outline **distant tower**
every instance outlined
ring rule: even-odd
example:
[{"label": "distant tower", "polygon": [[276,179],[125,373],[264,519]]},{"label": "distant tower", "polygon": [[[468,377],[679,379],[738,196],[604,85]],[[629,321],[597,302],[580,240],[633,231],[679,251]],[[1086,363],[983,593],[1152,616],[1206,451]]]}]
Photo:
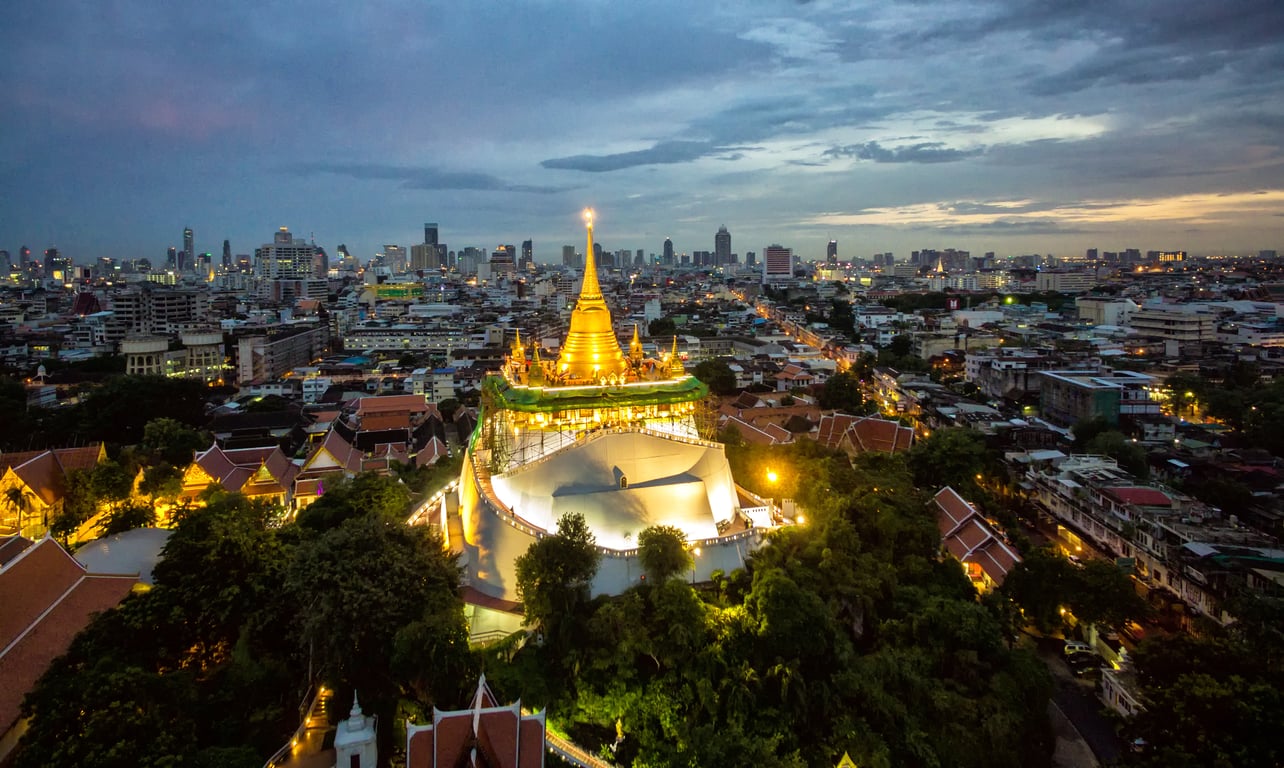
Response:
[{"label": "distant tower", "polygon": [[533,269],[533,242],[530,238],[523,241],[521,248],[521,260],[520,271],[528,271]]},{"label": "distant tower", "polygon": [[194,246],[194,234],[192,229],[189,227],[184,229],[183,234],[183,250],[186,255],[185,264],[180,265],[180,269],[191,266],[194,261],[196,252]]},{"label": "distant tower", "polygon": [[731,236],[724,224],[719,229],[715,235],[715,247],[714,266],[723,266],[731,263]]},{"label": "distant tower", "polygon": [[439,239],[438,223],[424,223],[424,243],[430,245],[439,245]]},{"label": "distant tower", "polygon": [[222,256],[222,263],[224,270],[229,270],[232,264],[232,253],[229,240],[225,239],[223,243]]},{"label": "distant tower", "polygon": [[663,254],[662,263],[665,265],[674,265],[674,247],[670,238],[666,237],[663,244]]},{"label": "distant tower", "polygon": [[177,269],[178,266],[177,249],[172,246],[167,249],[167,255],[166,266],[170,269]]},{"label": "distant tower", "polygon": [[836,240],[830,240],[827,247],[826,258],[827,265],[835,265],[838,261],[838,244]]}]

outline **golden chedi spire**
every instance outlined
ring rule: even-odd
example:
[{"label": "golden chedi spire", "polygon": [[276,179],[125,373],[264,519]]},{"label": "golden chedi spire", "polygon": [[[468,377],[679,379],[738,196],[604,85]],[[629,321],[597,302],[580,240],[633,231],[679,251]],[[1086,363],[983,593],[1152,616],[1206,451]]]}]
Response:
[{"label": "golden chedi spire", "polygon": [[629,346],[628,356],[630,361],[635,367],[642,363],[644,356],[644,352],[639,333],[638,325],[635,322],[633,336]]},{"label": "golden chedi spire", "polygon": [[685,374],[685,369],[678,351],[677,337],[674,334],[673,339],[672,348],[669,359],[669,370],[671,378],[682,378]]},{"label": "golden chedi spire", "polygon": [[627,371],[627,364],[612,325],[610,312],[604,300],[597,275],[593,244],[593,211],[587,208],[584,213],[587,229],[587,244],[583,282],[579,296],[571,316],[567,337],[559,353],[556,369],[559,376],[565,376],[567,383],[596,382],[612,376],[619,377]]}]

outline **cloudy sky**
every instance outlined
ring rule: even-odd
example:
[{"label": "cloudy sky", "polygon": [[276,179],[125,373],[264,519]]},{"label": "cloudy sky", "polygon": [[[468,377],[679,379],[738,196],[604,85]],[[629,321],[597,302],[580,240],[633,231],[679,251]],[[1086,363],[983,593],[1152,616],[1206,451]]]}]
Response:
[{"label": "cloudy sky", "polygon": [[424,221],[436,221],[451,248],[533,240],[540,260],[560,260],[560,245],[581,240],[580,208],[594,205],[603,246],[658,251],[666,234],[680,251],[711,250],[717,226],[726,224],[740,253],[780,241],[810,259],[836,238],[845,258],[930,247],[1018,253],[1081,253],[1084,248],[1183,248],[1203,254],[1284,247],[1284,3],[1279,0],[1002,0],[998,2],[679,0],[535,0],[531,2],[150,2],[49,0],[5,3],[0,12],[0,248],[59,246],[69,256],[159,257],[191,225],[198,250],[249,252],[281,225],[367,257],[386,243],[419,243]]}]

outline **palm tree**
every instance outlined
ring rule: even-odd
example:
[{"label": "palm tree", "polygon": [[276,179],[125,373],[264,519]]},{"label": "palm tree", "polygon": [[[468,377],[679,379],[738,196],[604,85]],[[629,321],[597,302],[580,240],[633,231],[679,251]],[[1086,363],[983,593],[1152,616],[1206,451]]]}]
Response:
[{"label": "palm tree", "polygon": [[23,534],[23,515],[31,509],[31,500],[33,496],[30,491],[20,486],[15,486],[6,490],[4,494],[5,505],[12,510],[16,518],[16,523],[14,527],[15,533]]}]

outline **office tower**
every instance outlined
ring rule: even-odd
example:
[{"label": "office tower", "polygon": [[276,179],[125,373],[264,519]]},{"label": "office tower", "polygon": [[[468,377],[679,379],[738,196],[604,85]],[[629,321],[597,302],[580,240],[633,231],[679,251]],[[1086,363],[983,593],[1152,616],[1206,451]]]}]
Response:
[{"label": "office tower", "polygon": [[1273,249],[1265,249],[1259,251],[1258,258],[1266,260],[1273,260],[1277,258],[1277,250]]},{"label": "office tower", "polygon": [[178,265],[177,249],[172,246],[167,249],[167,254],[166,265],[168,269],[177,269]]},{"label": "office tower", "polygon": [[492,276],[507,275],[512,275],[516,270],[515,248],[511,245],[500,245],[490,256],[489,264]]},{"label": "office tower", "polygon": [[232,262],[232,253],[229,240],[225,239],[223,243],[222,256],[222,265],[225,271],[230,269]]},{"label": "office tower", "polygon": [[755,268],[757,264],[756,253],[757,252],[749,251],[746,254],[746,266],[750,269]]},{"label": "office tower", "polygon": [[533,270],[534,266],[533,259],[533,241],[529,239],[523,241],[521,249],[521,261],[520,270],[527,271]]},{"label": "office tower", "polygon": [[674,264],[674,247],[670,238],[666,237],[663,244],[663,249],[662,264],[670,266]]},{"label": "office tower", "polygon": [[258,276],[267,279],[285,279],[289,280],[308,279],[315,277],[314,268],[315,249],[312,245],[301,239],[294,238],[286,227],[281,227],[274,235],[273,242],[255,249],[254,273]]},{"label": "office tower", "polygon": [[731,263],[731,236],[724,224],[718,230],[715,237],[714,266],[723,266]]},{"label": "office tower", "polygon": [[320,278],[328,276],[329,266],[328,255],[322,246],[315,246],[314,250],[313,263],[314,276]]},{"label": "office tower", "polygon": [[765,248],[763,254],[763,261],[762,282],[767,283],[776,280],[787,280],[793,278],[793,256],[792,249],[773,243]]},{"label": "office tower", "polygon": [[566,267],[579,268],[579,260],[574,245],[564,245],[562,248],[562,265]]},{"label": "office tower", "polygon": [[834,265],[838,263],[838,245],[836,240],[830,240],[827,246],[826,259],[827,264]]},{"label": "office tower", "polygon": [[445,265],[441,258],[436,244],[423,243],[411,246],[410,267],[411,271],[430,271],[438,269]]},{"label": "office tower", "polygon": [[193,231],[190,227],[183,230],[183,250],[186,255],[186,260],[184,265],[180,266],[180,271],[185,266],[190,267],[195,258],[196,252],[194,246],[194,235]]},{"label": "office tower", "polygon": [[1099,257],[1099,252],[1097,248],[1090,248],[1086,250],[1086,256],[1087,260],[1092,261],[1097,261]]},{"label": "office tower", "polygon": [[61,259],[60,254],[57,248],[52,247],[45,250],[43,262],[44,276],[48,277],[52,276],[55,269]]},{"label": "office tower", "polygon": [[381,263],[391,269],[394,274],[403,273],[407,270],[408,262],[408,255],[406,249],[401,246],[393,244],[384,244],[382,254]]},{"label": "office tower", "polygon": [[12,270],[13,266],[11,261],[10,252],[7,250],[0,250],[0,268],[4,269],[7,272]]},{"label": "office tower", "polygon": [[435,246],[439,244],[439,236],[438,223],[424,223],[424,243],[426,244]]}]

